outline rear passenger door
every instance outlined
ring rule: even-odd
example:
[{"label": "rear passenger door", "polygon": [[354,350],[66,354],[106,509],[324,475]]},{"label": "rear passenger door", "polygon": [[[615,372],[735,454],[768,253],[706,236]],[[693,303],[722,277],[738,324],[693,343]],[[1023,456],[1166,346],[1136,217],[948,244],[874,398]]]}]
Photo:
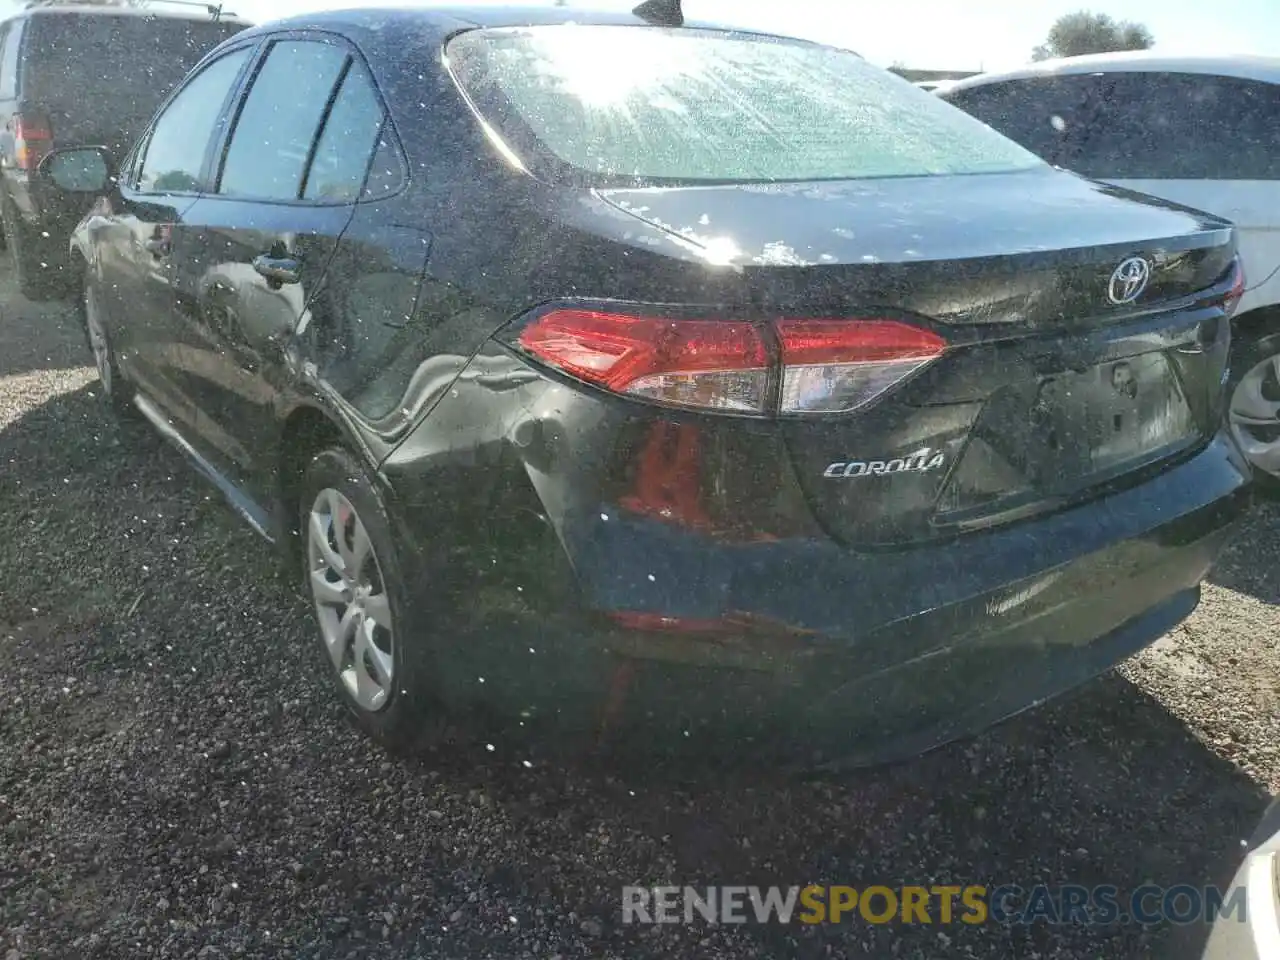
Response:
[{"label": "rear passenger door", "polygon": [[289,359],[298,330],[306,324],[308,307],[322,289],[331,259],[355,209],[383,123],[383,110],[366,67],[343,41],[324,35],[290,34],[267,43],[224,147],[215,189],[189,210],[179,240],[179,296],[192,358],[187,373],[198,410],[198,432],[203,450],[231,481],[261,503],[273,468],[277,404],[292,375]]},{"label": "rear passenger door", "polygon": [[1239,308],[1239,312],[1280,300],[1280,108],[1280,85],[1230,77],[1162,72],[1135,72],[1106,74],[1106,88],[1076,149],[1070,166],[1081,174],[1223,216],[1237,225],[1249,290]]}]

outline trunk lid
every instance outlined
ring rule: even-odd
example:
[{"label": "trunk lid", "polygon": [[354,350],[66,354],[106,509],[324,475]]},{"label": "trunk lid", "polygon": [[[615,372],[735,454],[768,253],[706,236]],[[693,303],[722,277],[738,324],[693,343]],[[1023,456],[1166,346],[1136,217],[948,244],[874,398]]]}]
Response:
[{"label": "trunk lid", "polygon": [[615,207],[689,241],[732,270],[712,287],[718,305],[756,319],[784,316],[890,317],[929,327],[948,339],[946,352],[909,381],[853,414],[788,420],[781,426],[796,474],[819,520],[839,539],[861,545],[901,545],[977,529],[1069,505],[1113,485],[1127,483],[1204,444],[1216,429],[1229,332],[1222,299],[1230,286],[1236,239],[1232,226],[1206,214],[1046,168],[1011,174],[770,185],[606,190],[598,194]]}]

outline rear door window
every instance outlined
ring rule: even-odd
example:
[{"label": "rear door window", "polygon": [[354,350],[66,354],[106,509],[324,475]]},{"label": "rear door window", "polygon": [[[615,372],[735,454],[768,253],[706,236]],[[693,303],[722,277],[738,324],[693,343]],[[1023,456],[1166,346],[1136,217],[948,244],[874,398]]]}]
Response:
[{"label": "rear door window", "polygon": [[1193,74],[1136,72],[1108,74],[1106,90],[1088,119],[1088,128],[1073,162],[1073,170],[1097,179],[1175,179],[1272,180],[1280,178],[1280,86],[1241,79]]},{"label": "rear door window", "polygon": [[300,196],[308,160],[326,110],[349,57],[344,47],[320,41],[282,40],[272,45],[256,76],[241,109],[230,140],[217,190],[220,195],[267,200],[297,200]]},{"label": "rear door window", "polygon": [[1067,166],[1072,157],[1073,142],[1081,124],[1089,114],[1089,105],[1100,89],[1097,79],[1091,76],[1061,76],[1005,81],[945,93],[946,100],[987,124],[1053,164]]},{"label": "rear door window", "polygon": [[447,47],[454,75],[517,153],[554,171],[594,182],[742,183],[992,173],[1034,169],[1042,165],[1036,157],[931,94],[849,52],[798,41],[714,31],[585,25],[473,30],[455,37]]},{"label": "rear door window", "polygon": [[384,112],[372,80],[361,64],[353,63],[343,79],[316,147],[303,194],[304,198],[330,202],[353,202],[361,197],[384,123]]}]

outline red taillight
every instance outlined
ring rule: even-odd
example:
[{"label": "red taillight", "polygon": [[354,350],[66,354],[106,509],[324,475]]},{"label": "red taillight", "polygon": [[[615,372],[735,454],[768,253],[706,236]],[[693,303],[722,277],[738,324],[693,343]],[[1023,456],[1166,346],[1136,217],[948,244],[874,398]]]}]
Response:
[{"label": "red taillight", "polygon": [[606,389],[675,405],[751,413],[763,413],[769,373],[769,360],[759,332],[749,323],[670,319],[561,308],[543,315],[521,332],[518,344],[531,354],[573,376]]},{"label": "red taillight", "polygon": [[[677,319],[562,307],[542,314],[521,330],[517,343],[529,355],[574,377],[608,390],[673,406],[747,414],[815,414],[845,412],[862,407],[945,350],[945,340],[930,331],[894,319],[776,320],[767,334],[761,324],[739,321]],[[776,373],[780,388],[776,408],[770,408],[770,385]]]},{"label": "red taillight", "polygon": [[21,169],[30,171],[35,169],[52,147],[52,134],[47,121],[27,115],[15,115],[12,121],[12,128],[14,137],[15,165]]}]

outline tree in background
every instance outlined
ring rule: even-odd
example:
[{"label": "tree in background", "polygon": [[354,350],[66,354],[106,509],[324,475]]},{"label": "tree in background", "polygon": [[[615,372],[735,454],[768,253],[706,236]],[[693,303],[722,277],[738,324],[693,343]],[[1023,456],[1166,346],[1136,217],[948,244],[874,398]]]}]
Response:
[{"label": "tree in background", "polygon": [[1037,60],[1116,51],[1141,50],[1150,48],[1154,42],[1153,34],[1145,25],[1128,21],[1117,21],[1108,15],[1081,10],[1061,17],[1051,27],[1045,43],[1035,48],[1032,55],[1033,60]]}]

